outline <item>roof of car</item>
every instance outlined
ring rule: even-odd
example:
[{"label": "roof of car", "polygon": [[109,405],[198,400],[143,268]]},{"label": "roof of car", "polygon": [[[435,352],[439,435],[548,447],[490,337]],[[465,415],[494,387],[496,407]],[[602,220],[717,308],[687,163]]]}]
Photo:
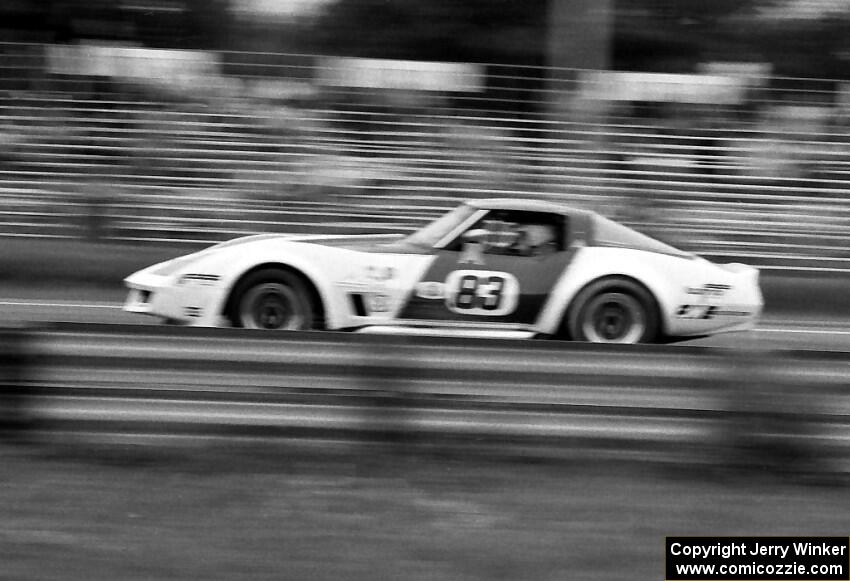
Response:
[{"label": "roof of car", "polygon": [[528,211],[549,212],[573,215],[590,215],[595,213],[587,210],[581,210],[559,203],[540,200],[528,199],[504,198],[492,198],[488,199],[484,199],[466,200],[467,204],[476,208],[487,209],[522,210]]},{"label": "roof of car", "polygon": [[592,229],[591,239],[594,245],[639,249],[647,251],[686,257],[691,257],[692,255],[612,220],[608,219],[593,211],[579,209],[559,203],[540,200],[507,198],[492,198],[490,199],[466,200],[467,204],[473,207],[486,210],[496,209],[556,213],[568,216],[572,219],[576,218],[588,220],[588,227]]}]

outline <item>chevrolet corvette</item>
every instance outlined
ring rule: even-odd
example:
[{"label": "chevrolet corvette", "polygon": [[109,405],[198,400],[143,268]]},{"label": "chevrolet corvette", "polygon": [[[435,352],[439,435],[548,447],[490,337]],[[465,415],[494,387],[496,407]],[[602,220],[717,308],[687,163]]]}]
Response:
[{"label": "chevrolet corvette", "polygon": [[153,315],[171,323],[199,326],[227,326],[271,330],[337,330],[564,339],[608,343],[666,342],[752,328],[763,308],[758,269],[742,264],[715,264],[697,255],[680,250],[592,212],[544,201],[494,199],[467,201],[410,235],[340,236],[262,234],[239,238],[138,271],[124,280],[130,292],[124,307],[129,312]]}]

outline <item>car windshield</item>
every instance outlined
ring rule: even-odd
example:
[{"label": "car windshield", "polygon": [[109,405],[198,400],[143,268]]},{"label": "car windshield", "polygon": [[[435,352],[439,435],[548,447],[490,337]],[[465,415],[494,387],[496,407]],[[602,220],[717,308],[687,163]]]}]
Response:
[{"label": "car windshield", "polygon": [[462,204],[409,236],[404,241],[405,243],[422,247],[432,247],[455,229],[459,225],[475,213],[477,209],[466,204]]}]

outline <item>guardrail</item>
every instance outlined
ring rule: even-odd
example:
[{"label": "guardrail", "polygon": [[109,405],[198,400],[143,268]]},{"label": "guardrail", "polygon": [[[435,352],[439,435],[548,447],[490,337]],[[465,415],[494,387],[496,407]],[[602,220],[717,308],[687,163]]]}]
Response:
[{"label": "guardrail", "polygon": [[24,372],[6,373],[4,385],[18,396],[5,406],[31,421],[36,432],[86,437],[303,438],[352,442],[387,441],[406,446],[459,443],[504,451],[522,449],[529,455],[608,456],[706,464],[726,463],[786,470],[847,471],[850,458],[850,395],[845,386],[850,373],[850,354],[808,352],[746,353],[678,346],[607,346],[556,342],[438,339],[331,333],[281,333],[272,335],[238,330],[171,329],[67,324],[30,332],[5,335],[4,351],[27,352],[28,366]]}]

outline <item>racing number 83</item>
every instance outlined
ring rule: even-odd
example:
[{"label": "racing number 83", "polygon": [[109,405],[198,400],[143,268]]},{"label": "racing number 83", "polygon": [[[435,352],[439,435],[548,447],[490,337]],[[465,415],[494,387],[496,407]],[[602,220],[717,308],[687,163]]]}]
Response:
[{"label": "racing number 83", "polygon": [[446,299],[446,306],[454,312],[461,314],[499,316],[508,314],[514,311],[516,307],[519,288],[516,278],[510,273],[486,271],[467,271],[451,272],[446,280],[446,288],[451,289]]},{"label": "racing number 83", "polygon": [[[499,276],[490,276],[484,279],[474,275],[465,275],[460,280],[460,286],[455,300],[455,304],[458,309],[469,309],[478,308],[490,311],[498,310],[502,299],[502,290],[504,287],[504,279]],[[482,280],[486,280],[485,284],[481,284]]]}]

